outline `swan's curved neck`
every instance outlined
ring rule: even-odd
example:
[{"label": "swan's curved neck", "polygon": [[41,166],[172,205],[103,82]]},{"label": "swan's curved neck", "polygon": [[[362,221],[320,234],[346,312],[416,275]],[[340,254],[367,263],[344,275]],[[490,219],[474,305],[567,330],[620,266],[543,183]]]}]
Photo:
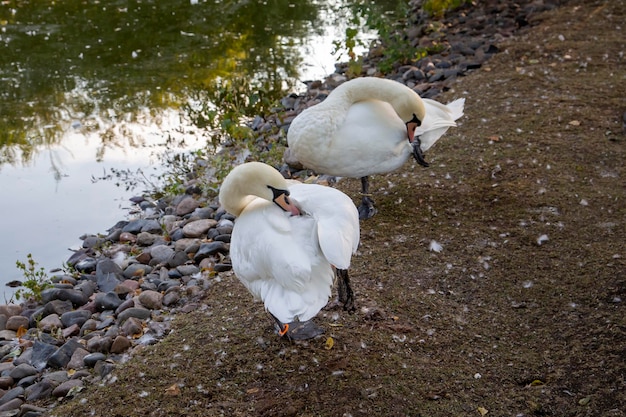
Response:
[{"label": "swan's curved neck", "polygon": [[412,119],[414,114],[421,120],[423,120],[425,113],[423,102],[417,93],[401,83],[391,80],[372,77],[359,78],[354,79],[341,85],[334,90],[324,102],[330,101],[329,104],[343,103],[348,107],[354,103],[370,99],[384,101],[389,103],[404,122],[408,122]]},{"label": "swan's curved neck", "polygon": [[264,164],[256,162],[250,162],[236,167],[225,179],[220,188],[219,199],[221,204],[224,209],[235,216],[239,216],[249,203],[257,197],[262,198],[268,201],[274,201],[275,197],[273,189],[287,190],[287,183],[280,173],[273,168]]}]

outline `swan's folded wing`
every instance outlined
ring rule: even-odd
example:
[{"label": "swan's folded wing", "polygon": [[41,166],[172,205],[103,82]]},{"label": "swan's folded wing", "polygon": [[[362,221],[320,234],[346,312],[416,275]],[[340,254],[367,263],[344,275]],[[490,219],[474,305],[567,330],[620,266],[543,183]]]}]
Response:
[{"label": "swan's folded wing", "polygon": [[303,247],[297,242],[292,233],[292,226],[287,216],[271,203],[262,202],[263,207],[257,207],[253,210],[246,210],[236,221],[231,248],[231,256],[236,273],[245,285],[249,287],[249,283],[258,280],[269,282],[274,282],[288,289],[296,291],[302,288],[310,278],[311,272],[311,262]]},{"label": "swan's folded wing", "polygon": [[341,192],[333,188],[319,185],[297,185],[289,188],[294,198],[309,215],[313,216],[317,223],[317,232],[320,248],[328,261],[337,268],[345,269],[349,267],[352,254],[357,250],[360,234],[358,212],[352,200]]}]

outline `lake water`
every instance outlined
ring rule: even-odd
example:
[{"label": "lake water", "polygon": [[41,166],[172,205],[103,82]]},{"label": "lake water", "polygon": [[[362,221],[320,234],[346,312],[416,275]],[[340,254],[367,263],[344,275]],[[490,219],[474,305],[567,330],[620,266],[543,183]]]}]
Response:
[{"label": "lake water", "polygon": [[[335,61],[347,59],[333,55],[335,41],[344,41],[346,27],[354,27],[356,18],[346,2],[335,3],[294,1],[232,3],[214,0],[181,2],[164,0],[157,2],[1,2],[0,7],[0,112],[0,208],[2,237],[0,244],[0,303],[9,299],[14,292],[4,283],[24,277],[15,265],[16,259],[25,262],[29,253],[47,271],[61,266],[81,243],[79,235],[102,232],[129,215],[130,197],[141,193],[142,188],[128,190],[113,172],[141,170],[149,179],[161,172],[159,153],[201,149],[207,140],[207,128],[194,125],[183,111],[190,101],[191,92],[208,89],[218,81],[241,75],[279,85],[299,86],[297,80],[319,79],[333,72]],[[372,6],[377,13],[390,9],[388,2],[379,2]],[[363,31],[360,39],[374,38],[375,33]]]}]

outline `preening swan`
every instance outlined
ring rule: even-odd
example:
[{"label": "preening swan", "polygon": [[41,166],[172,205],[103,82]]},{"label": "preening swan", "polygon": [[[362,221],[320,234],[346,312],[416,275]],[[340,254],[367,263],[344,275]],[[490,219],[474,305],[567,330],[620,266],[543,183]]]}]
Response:
[{"label": "preening swan", "polygon": [[359,208],[360,217],[364,219],[372,217],[376,211],[368,195],[369,187],[368,176],[393,171],[402,166],[411,154],[422,166],[429,166],[422,155],[450,128],[456,126],[455,120],[463,115],[464,99],[458,99],[447,105],[428,99],[421,99],[415,91],[396,81],[372,77],[362,77],[345,82],[332,91],[324,101],[303,111],[292,122],[288,131],[288,144],[291,152],[303,165],[320,173],[336,176],[361,178],[362,184],[363,201]]},{"label": "preening swan", "polygon": [[263,301],[266,309],[274,318],[281,336],[285,334],[292,338],[309,338],[319,334],[323,331],[310,321],[327,304],[330,297],[336,269],[339,276],[340,298],[347,310],[353,308],[353,297],[347,272],[352,254],[356,251],[359,241],[359,223],[357,210],[350,198],[336,189],[314,184],[288,183],[279,172],[270,166],[259,162],[250,162],[238,166],[232,170],[221,185],[219,196],[220,203],[225,210],[237,216],[231,237],[230,252],[233,269],[239,279],[255,298]]}]

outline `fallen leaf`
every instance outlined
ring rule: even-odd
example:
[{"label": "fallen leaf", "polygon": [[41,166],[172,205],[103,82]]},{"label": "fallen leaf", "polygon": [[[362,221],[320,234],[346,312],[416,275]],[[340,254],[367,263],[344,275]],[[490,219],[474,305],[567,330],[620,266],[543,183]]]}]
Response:
[{"label": "fallen leaf", "polygon": [[534,379],[530,384],[530,386],[540,386],[544,385],[544,382],[538,379]]},{"label": "fallen leaf", "polygon": [[591,399],[590,397],[584,397],[578,401],[579,405],[583,406],[588,405]]},{"label": "fallen leaf", "polygon": [[16,332],[16,335],[19,339],[27,333],[27,329],[23,326],[20,326]]},{"label": "fallen leaf", "polygon": [[576,126],[580,126],[581,122],[577,120],[573,120],[569,122],[569,125]]},{"label": "fallen leaf", "polygon": [[328,337],[325,343],[325,349],[330,350],[334,345],[334,339],[332,337]]},{"label": "fallen leaf", "polygon": [[179,388],[178,384],[173,384],[165,390],[166,395],[173,396],[177,396],[181,394],[180,388]]},{"label": "fallen leaf", "polygon": [[485,416],[488,412],[488,410],[486,408],[482,407],[478,407],[478,412],[482,415],[480,416]]}]

